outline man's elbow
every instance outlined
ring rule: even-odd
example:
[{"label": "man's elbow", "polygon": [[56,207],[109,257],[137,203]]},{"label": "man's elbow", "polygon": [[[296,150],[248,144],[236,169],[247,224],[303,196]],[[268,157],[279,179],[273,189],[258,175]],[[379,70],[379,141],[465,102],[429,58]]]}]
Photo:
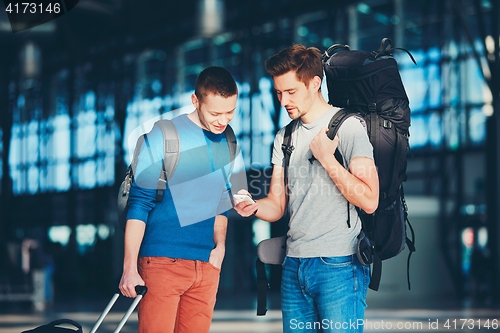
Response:
[{"label": "man's elbow", "polygon": [[278,221],[283,217],[284,213],[282,214],[277,214],[273,216],[269,219],[265,220],[268,222],[276,222]]},{"label": "man's elbow", "polygon": [[377,197],[366,201],[366,202],[363,208],[362,208],[367,214],[371,214],[375,212],[378,207],[378,194]]},{"label": "man's elbow", "polygon": [[274,211],[272,212],[274,213],[261,216],[258,216],[261,214],[256,213],[257,217],[264,221],[269,222],[276,222],[280,220],[283,216],[285,212],[283,211],[285,210],[278,210],[278,209]]}]

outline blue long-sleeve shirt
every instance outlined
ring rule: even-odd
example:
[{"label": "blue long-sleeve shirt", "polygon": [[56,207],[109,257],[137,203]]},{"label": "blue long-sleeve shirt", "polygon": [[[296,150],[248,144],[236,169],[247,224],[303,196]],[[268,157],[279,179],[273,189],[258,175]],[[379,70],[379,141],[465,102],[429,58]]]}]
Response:
[{"label": "blue long-sleeve shirt", "polygon": [[229,196],[230,156],[228,145],[224,134],[215,134],[202,129],[191,121],[185,114],[172,119],[179,133],[180,151],[180,158],[174,173],[169,181],[162,202],[156,202],[156,190],[159,176],[162,169],[162,161],[164,153],[164,142],[161,130],[156,124],[147,136],[149,148],[144,143],[139,152],[134,181],[131,188],[129,197],[127,219],[137,219],[146,223],[146,228],[140,251],[139,256],[158,256],[196,260],[208,261],[210,252],[214,247],[213,239],[215,215],[224,215],[232,207]]}]

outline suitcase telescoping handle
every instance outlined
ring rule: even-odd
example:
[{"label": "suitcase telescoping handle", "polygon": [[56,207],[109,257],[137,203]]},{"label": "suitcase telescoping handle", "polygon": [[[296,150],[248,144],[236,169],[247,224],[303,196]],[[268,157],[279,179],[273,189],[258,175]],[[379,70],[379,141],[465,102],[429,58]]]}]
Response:
[{"label": "suitcase telescoping handle", "polygon": [[[126,322],[140,301],[147,292],[147,286],[135,286],[137,296],[126,312],[116,328],[113,333],[117,333],[120,332]],[[120,293],[116,293],[112,298],[100,316],[92,329],[89,333],[95,333],[99,327],[106,316],[109,312],[120,295]]]}]

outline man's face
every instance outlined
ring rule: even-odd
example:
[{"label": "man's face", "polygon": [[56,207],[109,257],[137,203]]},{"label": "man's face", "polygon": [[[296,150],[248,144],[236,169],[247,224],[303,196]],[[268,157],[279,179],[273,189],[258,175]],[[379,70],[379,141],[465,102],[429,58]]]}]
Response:
[{"label": "man's face", "polygon": [[313,90],[312,84],[307,85],[303,82],[298,80],[295,71],[290,71],[282,75],[273,77],[274,87],[281,105],[286,108],[287,111],[290,118],[295,119],[299,118],[306,114],[310,109],[313,102],[313,95],[317,90]]},{"label": "man's face", "polygon": [[200,121],[203,128],[213,133],[218,134],[224,132],[229,122],[233,119],[237,100],[237,94],[226,98],[222,96],[210,93],[203,97],[202,101],[199,101],[195,94],[192,95],[192,101],[197,110]]}]

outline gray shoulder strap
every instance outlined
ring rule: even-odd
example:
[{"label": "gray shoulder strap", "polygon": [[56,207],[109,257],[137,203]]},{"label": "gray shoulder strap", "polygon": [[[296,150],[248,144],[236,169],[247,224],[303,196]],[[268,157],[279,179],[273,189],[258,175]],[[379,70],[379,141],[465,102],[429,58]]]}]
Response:
[{"label": "gray shoulder strap", "polygon": [[180,146],[180,141],[178,133],[176,128],[172,120],[164,119],[157,122],[157,123],[162,131],[164,140],[164,169],[166,173],[166,177],[165,180],[168,181],[172,176],[174,172],[179,160]]},{"label": "gray shoulder strap", "polygon": [[161,201],[163,197],[163,193],[166,188],[166,184],[168,180],[170,180],[177,166],[179,160],[180,154],[180,141],[177,129],[172,121],[167,119],[163,119],[156,122],[162,131],[164,142],[164,156],[163,160],[162,171],[159,178],[157,189],[156,200]]},{"label": "gray shoulder strap", "polygon": [[237,153],[237,144],[236,137],[234,131],[230,125],[227,125],[225,132],[226,138],[228,144],[230,155],[230,163],[231,163],[230,167],[230,171],[232,170]]}]

